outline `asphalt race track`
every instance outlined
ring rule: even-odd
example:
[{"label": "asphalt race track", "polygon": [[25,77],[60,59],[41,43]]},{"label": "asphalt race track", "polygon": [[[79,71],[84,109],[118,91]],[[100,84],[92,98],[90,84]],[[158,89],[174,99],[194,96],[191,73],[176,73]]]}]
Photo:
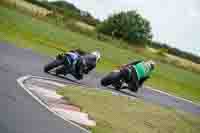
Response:
[{"label": "asphalt race track", "polygon": [[[34,53],[29,49],[24,49],[16,48],[15,46],[3,43],[0,43],[0,103],[1,107],[0,112],[0,132],[3,133],[78,133],[83,132],[79,129],[61,119],[49,112],[39,104],[31,97],[17,84],[16,79],[22,76],[29,75],[48,77],[56,78],[56,77],[43,73],[43,66],[51,60],[51,58],[47,57]],[[170,106],[175,107],[182,110],[193,113],[200,114],[200,106],[184,100],[171,96],[158,92],[148,89],[141,89],[138,94],[135,94],[127,92],[116,92],[123,94],[144,99],[146,101],[155,103],[160,104],[164,106]],[[83,81],[79,81],[78,83],[89,86],[94,87],[102,88],[99,83],[100,76],[94,72],[86,77]],[[65,80],[66,83],[73,83],[77,81]],[[108,89],[107,87],[102,89]]]},{"label": "asphalt race track", "polygon": [[17,84],[16,79],[27,74],[32,74],[36,75],[45,76],[41,69],[43,65],[48,59],[38,55],[34,54],[29,50],[22,49],[18,49],[10,45],[0,44],[0,103],[1,107],[0,112],[0,132],[3,133],[81,133],[81,130],[75,127],[61,119],[51,113],[45,108],[39,104],[27,93]]}]

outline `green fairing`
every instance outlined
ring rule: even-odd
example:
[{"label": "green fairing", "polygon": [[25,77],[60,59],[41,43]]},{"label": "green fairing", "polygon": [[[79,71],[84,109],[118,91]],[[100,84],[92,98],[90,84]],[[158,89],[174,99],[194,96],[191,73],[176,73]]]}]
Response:
[{"label": "green fairing", "polygon": [[139,81],[141,79],[147,77],[150,75],[151,71],[152,70],[150,65],[145,63],[144,61],[141,62],[137,64],[132,66],[135,68],[137,75]]}]

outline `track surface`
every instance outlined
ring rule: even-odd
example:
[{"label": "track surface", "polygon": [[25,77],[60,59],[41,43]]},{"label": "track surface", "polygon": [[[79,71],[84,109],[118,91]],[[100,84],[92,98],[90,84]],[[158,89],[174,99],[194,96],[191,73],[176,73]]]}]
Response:
[{"label": "track surface", "polygon": [[39,104],[26,92],[17,84],[16,79],[22,76],[29,74],[37,75],[42,76],[47,76],[41,71],[42,65],[48,60],[42,56],[33,53],[29,50],[19,49],[9,45],[0,44],[0,103],[1,107],[0,112],[0,133],[81,133],[80,129],[77,128],[68,123],[49,112],[49,111]]},{"label": "track surface", "polygon": [[[42,69],[44,65],[52,59],[50,58],[33,53],[30,49],[23,49],[17,48],[12,45],[1,43],[0,46],[0,103],[1,107],[0,116],[0,131],[3,133],[67,133],[78,133],[81,131],[70,124],[53,115],[40,105],[36,102],[17,84],[16,79],[22,76],[29,75],[41,76],[48,77],[54,77],[43,73]],[[163,105],[175,107],[190,112],[200,114],[200,106],[169,96],[151,90],[145,89],[141,89],[137,96],[140,97],[149,102],[157,103]],[[99,83],[99,77],[96,73],[92,73],[92,74],[88,76],[82,81],[79,83],[94,87],[101,87]],[[64,81],[68,83],[73,83],[69,79]],[[134,96],[134,94],[127,93],[129,95]],[[118,92],[125,94],[127,92]]]}]

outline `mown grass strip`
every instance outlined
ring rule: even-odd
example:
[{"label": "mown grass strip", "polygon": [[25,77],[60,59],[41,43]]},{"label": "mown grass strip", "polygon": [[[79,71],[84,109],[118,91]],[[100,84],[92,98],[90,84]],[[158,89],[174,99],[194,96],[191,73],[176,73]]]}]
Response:
[{"label": "mown grass strip", "polygon": [[112,96],[111,92],[89,88],[85,88],[77,86],[72,86],[68,85],[63,89],[58,90],[58,93],[64,96],[68,100],[72,103],[76,105],[81,107],[82,111],[89,113],[91,117],[95,119],[97,123],[97,127],[91,128],[92,133],[134,133],[138,132],[143,133],[190,133],[188,132],[195,133],[199,133],[200,129],[200,117],[196,116],[170,108],[163,107],[149,103],[145,103],[141,100],[132,100],[127,97],[123,96]]}]

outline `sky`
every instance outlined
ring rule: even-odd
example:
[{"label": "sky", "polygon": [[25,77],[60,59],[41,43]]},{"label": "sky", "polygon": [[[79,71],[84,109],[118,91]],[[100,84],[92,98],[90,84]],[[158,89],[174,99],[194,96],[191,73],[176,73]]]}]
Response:
[{"label": "sky", "polygon": [[[122,11],[132,10],[136,10],[144,17],[148,19],[151,23],[153,35],[154,35],[153,40],[169,44],[169,45],[180,49],[186,51],[191,52],[200,56],[200,0],[151,0],[153,1],[147,0],[65,0],[72,3],[79,8],[86,11],[90,12],[93,16],[102,20],[106,19],[110,15]],[[55,0],[49,0],[52,1],[57,1]]]}]

